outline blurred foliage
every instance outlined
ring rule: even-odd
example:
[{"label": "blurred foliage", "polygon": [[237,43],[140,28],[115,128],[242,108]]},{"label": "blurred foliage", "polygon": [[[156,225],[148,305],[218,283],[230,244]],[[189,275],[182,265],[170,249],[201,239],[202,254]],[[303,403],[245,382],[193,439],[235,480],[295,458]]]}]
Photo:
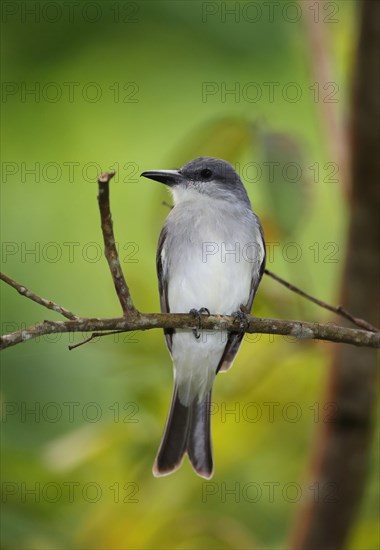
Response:
[{"label": "blurred foliage", "polygon": [[[167,214],[165,188],[137,176],[145,169],[176,167],[200,154],[226,157],[242,174],[254,207],[263,221],[268,244],[268,267],[316,296],[336,304],[343,263],[347,215],[341,184],[327,180],[324,166],[331,161],[322,133],[319,109],[310,90],[312,74],[303,21],[291,23],[279,12],[271,22],[261,1],[262,16],[255,22],[229,15],[223,20],[220,10],[237,3],[146,1],[138,2],[95,2],[101,17],[77,9],[71,21],[65,8],[56,22],[21,13],[28,2],[10,2],[17,13],[4,17],[2,79],[16,90],[3,98],[2,270],[35,291],[83,315],[114,316],[120,309],[103,256],[96,197],[96,173],[112,167],[119,171],[111,189],[112,213],[121,259],[137,307],[146,311],[159,311],[155,266],[155,251],[159,230]],[[69,353],[66,344],[83,336],[54,335],[10,349],[2,355],[3,448],[2,475],[3,486],[2,547],[10,549],[99,548],[283,548],[296,510],[304,499],[316,498],[306,475],[315,432],[328,417],[321,397],[333,346],[321,343],[296,343],[284,338],[247,335],[233,370],[215,380],[213,430],[216,466],[214,478],[208,484],[195,476],[187,462],[173,477],[154,479],[150,470],[164,425],[172,384],[171,367],[161,330],[100,339]],[[338,3],[338,23],[328,25],[341,100],[337,107],[343,114],[347,108],[354,36],[355,4],[347,0]],[[265,277],[253,309],[256,315],[329,320],[328,314],[292,294]],[[378,500],[376,465],[380,459],[375,452],[361,516],[352,534],[351,549],[376,549]],[[4,332],[56,316],[45,311],[1,285]],[[265,172],[253,178],[251,168],[270,161],[283,165],[294,161],[303,171],[297,183],[278,176],[270,183]],[[303,96],[295,103],[284,100],[280,90],[290,82],[298,82]],[[259,102],[247,101],[242,88],[253,81],[264,90]],[[279,93],[272,102],[263,83],[277,82]],[[63,96],[54,102],[45,99],[58,88]],[[204,96],[205,82],[212,85],[215,93]],[[223,96],[223,85],[240,93]],[[40,86],[36,97],[24,90]],[[205,16],[205,9],[216,9],[217,14]],[[64,83],[73,83],[73,98]],[[317,179],[311,166],[321,169]]]}]

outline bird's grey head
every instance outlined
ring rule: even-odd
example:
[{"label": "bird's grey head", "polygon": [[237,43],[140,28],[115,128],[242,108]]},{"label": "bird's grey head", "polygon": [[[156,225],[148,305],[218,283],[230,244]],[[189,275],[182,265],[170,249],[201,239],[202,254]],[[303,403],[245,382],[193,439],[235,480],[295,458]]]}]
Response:
[{"label": "bird's grey head", "polygon": [[197,200],[201,196],[231,202],[241,202],[249,206],[250,204],[247,193],[239,176],[231,165],[225,160],[209,157],[201,157],[192,160],[178,170],[161,170],[145,171],[140,175],[160,182],[166,184],[172,192],[175,204],[190,200]]}]

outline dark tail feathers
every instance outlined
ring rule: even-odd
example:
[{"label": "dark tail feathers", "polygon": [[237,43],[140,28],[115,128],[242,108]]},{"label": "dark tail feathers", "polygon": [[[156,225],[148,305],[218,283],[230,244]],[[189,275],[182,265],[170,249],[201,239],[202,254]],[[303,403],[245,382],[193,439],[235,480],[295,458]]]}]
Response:
[{"label": "dark tail feathers", "polygon": [[210,420],[211,390],[202,402],[198,402],[197,398],[187,407],[180,403],[176,386],[173,392],[172,399],[163,437],[153,468],[153,472],[156,477],[167,475],[175,471],[181,466],[186,451],[193,468],[198,475],[207,479],[211,478],[213,473],[213,465]]}]

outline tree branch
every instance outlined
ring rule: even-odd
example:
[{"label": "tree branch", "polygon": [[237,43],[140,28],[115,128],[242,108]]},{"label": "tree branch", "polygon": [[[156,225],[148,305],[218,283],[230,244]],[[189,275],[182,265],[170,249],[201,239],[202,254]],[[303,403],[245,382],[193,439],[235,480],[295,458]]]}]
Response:
[{"label": "tree branch", "polygon": [[74,320],[79,318],[78,316],[65,308],[51,301],[41,297],[37,295],[25,287],[25,286],[18,283],[0,271],[0,279],[15,289],[18,293],[43,306],[60,314],[69,319]]},{"label": "tree branch", "polygon": [[115,243],[112,218],[110,209],[109,192],[109,182],[114,176],[116,172],[105,172],[98,177],[98,187],[99,191],[98,198],[101,220],[101,225],[105,248],[105,253],[114,283],[115,289],[125,316],[139,315],[134,306],[127,283],[126,282],[122,271]]},{"label": "tree branch", "polygon": [[265,268],[265,273],[272,278],[290,290],[296,293],[314,303],[349,320],[354,324],[366,330],[374,332],[379,332],[379,329],[374,326],[366,321],[362,319],[353,316],[351,313],[341,306],[337,306],[337,307],[330,305],[323,301],[314,297],[288,282],[269,270]]},{"label": "tree branch", "polygon": [[[81,318],[76,320],[62,321],[46,321],[18,331],[2,336],[0,340],[0,349],[4,349],[15,345],[44,335],[56,333],[92,332],[120,331],[125,332],[169,328],[175,329],[184,328],[192,329],[197,328],[197,322],[192,315],[172,313],[168,314],[141,314],[137,317],[99,318]],[[332,323],[328,324],[312,323],[300,321],[258,318],[247,316],[248,323],[245,332],[249,333],[272,334],[292,337],[296,340],[314,339],[376,348],[380,348],[380,333],[373,332],[339,326]],[[239,328],[233,316],[211,315],[202,317],[202,330],[207,331],[211,330],[238,331]],[[208,334],[204,334],[205,339]]]},{"label": "tree branch", "polygon": [[[309,50],[310,65],[314,82],[321,90],[330,85],[335,87],[335,67],[332,66],[331,39],[326,29],[328,25],[324,25],[322,21],[316,18],[313,6],[316,6],[315,0],[307,0],[307,6],[304,20],[306,28],[305,39],[306,37],[306,50]],[[316,101],[320,114],[320,120],[324,136],[323,136],[330,158],[336,162],[338,166],[340,179],[340,184],[344,186],[344,190],[347,192],[349,188],[350,170],[350,155],[348,134],[340,116],[335,101]],[[320,2],[320,8],[326,8],[326,2]]]}]

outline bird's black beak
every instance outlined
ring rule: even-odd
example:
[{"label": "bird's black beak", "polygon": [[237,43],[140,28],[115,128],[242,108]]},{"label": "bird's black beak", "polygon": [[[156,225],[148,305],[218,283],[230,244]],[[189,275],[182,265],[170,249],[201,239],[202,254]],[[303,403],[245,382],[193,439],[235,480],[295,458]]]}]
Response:
[{"label": "bird's black beak", "polygon": [[183,176],[179,171],[175,170],[153,170],[151,171],[144,171],[141,176],[163,183],[169,186],[173,186],[179,184],[183,180]]}]

